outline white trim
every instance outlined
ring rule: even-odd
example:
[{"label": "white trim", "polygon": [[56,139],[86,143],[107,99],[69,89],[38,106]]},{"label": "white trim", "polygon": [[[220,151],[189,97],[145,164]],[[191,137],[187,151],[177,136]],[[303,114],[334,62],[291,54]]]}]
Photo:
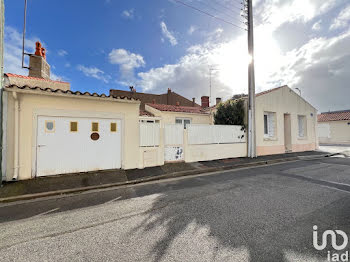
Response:
[{"label": "white trim", "polygon": [[1,162],[2,170],[2,180],[5,181],[7,177],[7,151],[8,153],[7,146],[7,129],[8,109],[8,93],[6,92],[1,92],[3,93],[2,102],[2,116],[3,114],[2,121],[2,164]]}]

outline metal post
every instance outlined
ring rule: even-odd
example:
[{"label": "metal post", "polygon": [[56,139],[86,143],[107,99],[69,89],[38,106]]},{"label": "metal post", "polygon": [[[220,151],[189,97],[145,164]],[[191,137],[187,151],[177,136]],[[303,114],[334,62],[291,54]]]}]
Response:
[{"label": "metal post", "polygon": [[253,23],[253,15],[252,0],[247,0],[248,22],[248,52],[251,57],[251,61],[249,65],[248,72],[248,84],[249,88],[248,95],[249,100],[248,103],[248,157],[253,158],[257,157],[256,150],[256,131],[255,108],[255,83],[254,60],[254,46]]}]

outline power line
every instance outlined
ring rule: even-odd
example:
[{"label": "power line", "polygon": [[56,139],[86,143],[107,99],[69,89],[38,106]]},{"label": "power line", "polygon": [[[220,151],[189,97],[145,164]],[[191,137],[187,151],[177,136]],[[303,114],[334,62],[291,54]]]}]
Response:
[{"label": "power line", "polygon": [[[207,3],[203,1],[197,0],[199,3],[212,9],[216,11],[217,12],[222,13],[220,14],[231,18],[232,19],[236,20],[236,21],[244,24],[245,22],[232,15],[228,14],[227,15],[227,10],[226,13],[224,13],[211,5],[210,5]],[[239,13],[238,13],[239,15],[241,14]]]},{"label": "power line", "polygon": [[213,18],[225,23],[229,24],[233,26],[241,29],[247,31],[247,29],[230,22],[226,20],[211,14],[207,12],[190,5],[183,2],[179,0],[174,0],[174,1],[183,5],[187,7],[197,11]]},{"label": "power line", "polygon": [[215,3],[223,8],[228,10],[228,11],[233,13],[236,14],[241,15],[241,12],[242,8],[240,8],[233,6],[234,7],[240,10],[241,11],[237,11],[234,9],[232,9],[228,7],[223,4],[219,3],[219,0],[216,0]]}]

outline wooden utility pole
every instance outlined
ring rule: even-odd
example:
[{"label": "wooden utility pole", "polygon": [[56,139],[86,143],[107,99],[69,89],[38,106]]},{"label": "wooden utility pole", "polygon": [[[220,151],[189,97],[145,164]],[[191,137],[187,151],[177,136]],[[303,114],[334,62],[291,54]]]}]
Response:
[{"label": "wooden utility pole", "polygon": [[248,19],[248,51],[251,59],[248,70],[248,100],[249,98],[248,105],[248,157],[253,158],[257,157],[256,150],[256,131],[255,108],[255,83],[254,60],[254,44],[253,21],[253,15],[252,0],[246,0],[247,13]]}]

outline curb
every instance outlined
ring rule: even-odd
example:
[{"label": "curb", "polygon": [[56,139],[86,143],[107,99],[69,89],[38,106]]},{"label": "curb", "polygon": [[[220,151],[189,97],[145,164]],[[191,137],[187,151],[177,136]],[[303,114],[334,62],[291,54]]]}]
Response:
[{"label": "curb", "polygon": [[58,195],[78,193],[87,191],[92,190],[131,185],[139,184],[153,181],[166,179],[170,178],[183,177],[187,176],[220,171],[232,170],[240,168],[251,167],[255,167],[267,165],[272,164],[302,160],[306,160],[319,159],[330,156],[328,153],[327,155],[313,156],[300,157],[300,156],[286,158],[254,162],[250,163],[239,164],[226,166],[215,167],[211,167],[203,169],[197,169],[177,172],[171,173],[135,180],[116,183],[112,183],[108,184],[83,187],[78,188],[68,189],[46,192],[16,196],[0,198],[0,203],[5,203],[18,201],[23,200],[28,200]]}]

